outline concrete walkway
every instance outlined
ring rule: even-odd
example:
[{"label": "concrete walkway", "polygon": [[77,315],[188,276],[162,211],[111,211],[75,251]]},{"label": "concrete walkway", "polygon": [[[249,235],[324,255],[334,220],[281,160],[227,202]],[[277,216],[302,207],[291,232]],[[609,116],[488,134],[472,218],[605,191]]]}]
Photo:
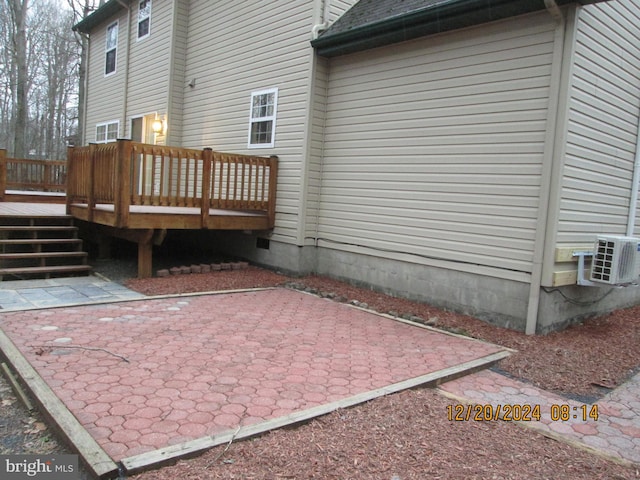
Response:
[{"label": "concrete walkway", "polygon": [[84,277],[76,277],[20,281],[6,281],[0,282],[0,311],[10,311],[56,307],[66,305],[110,302],[142,298],[145,296],[121,285],[96,276],[88,276]]}]

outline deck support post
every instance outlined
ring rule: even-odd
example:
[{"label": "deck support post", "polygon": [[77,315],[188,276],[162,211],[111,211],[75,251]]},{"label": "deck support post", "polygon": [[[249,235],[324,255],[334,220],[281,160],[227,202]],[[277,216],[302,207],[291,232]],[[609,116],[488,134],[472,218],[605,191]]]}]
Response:
[{"label": "deck support post", "polygon": [[275,224],[276,197],[278,172],[278,156],[272,155],[270,158],[269,181],[268,202],[268,216],[269,228],[273,228]]},{"label": "deck support post", "polygon": [[87,208],[87,221],[93,222],[95,208],[96,204],[95,197],[95,172],[96,152],[97,144],[90,144],[89,149],[88,177]]},{"label": "deck support post", "polygon": [[118,139],[118,148],[116,162],[116,178],[118,183],[119,189],[116,194],[115,198],[114,211],[116,219],[116,227],[121,228],[127,228],[129,221],[129,211],[131,200],[131,166],[132,142],[129,140]]},{"label": "deck support post", "polygon": [[4,197],[5,195],[7,178],[6,159],[6,149],[0,149],[0,201],[4,201]]},{"label": "deck support post", "polygon": [[[145,238],[140,240],[138,243],[138,278],[150,278],[152,275],[152,266],[153,248],[152,235],[150,235],[148,239]],[[153,230],[151,230],[151,234],[153,234]]]},{"label": "deck support post", "polygon": [[202,182],[201,203],[201,228],[205,229],[208,228],[211,193],[211,179],[213,156],[213,152],[211,148],[205,148],[203,151],[203,171]]},{"label": "deck support post", "polygon": [[70,179],[73,174],[73,170],[75,165],[74,156],[74,147],[68,145],[67,150],[66,158],[67,164],[67,170],[65,178],[65,188],[66,196],[65,194],[66,214],[70,216],[72,200],[72,195],[70,195],[70,188],[69,190]]}]

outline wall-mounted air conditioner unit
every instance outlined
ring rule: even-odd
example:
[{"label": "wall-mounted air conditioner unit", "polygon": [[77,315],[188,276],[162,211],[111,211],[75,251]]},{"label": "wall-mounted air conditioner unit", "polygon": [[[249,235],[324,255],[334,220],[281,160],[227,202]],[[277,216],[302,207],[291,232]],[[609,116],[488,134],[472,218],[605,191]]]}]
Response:
[{"label": "wall-mounted air conditioner unit", "polygon": [[635,237],[615,236],[598,236],[595,243],[592,261],[590,280],[594,282],[604,283],[613,285],[633,283],[640,281],[640,239]]}]

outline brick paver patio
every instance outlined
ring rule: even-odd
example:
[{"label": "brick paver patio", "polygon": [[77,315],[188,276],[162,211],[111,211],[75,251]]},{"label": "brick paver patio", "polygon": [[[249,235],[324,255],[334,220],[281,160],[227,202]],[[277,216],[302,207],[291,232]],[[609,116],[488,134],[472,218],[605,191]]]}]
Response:
[{"label": "brick paver patio", "polygon": [[0,327],[100,446],[115,461],[242,426],[262,422],[440,370],[501,351],[501,347],[403,323],[350,306],[287,289],[276,289],[212,295],[187,296],[3,313],[0,319]]}]

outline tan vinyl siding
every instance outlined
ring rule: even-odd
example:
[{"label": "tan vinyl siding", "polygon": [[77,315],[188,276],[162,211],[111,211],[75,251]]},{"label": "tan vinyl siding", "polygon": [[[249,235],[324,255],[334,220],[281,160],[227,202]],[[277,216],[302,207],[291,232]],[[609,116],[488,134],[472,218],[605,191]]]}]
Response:
[{"label": "tan vinyl siding", "polygon": [[[85,133],[84,143],[95,142],[96,124],[109,121],[120,120],[120,129],[119,136],[124,136],[124,124],[123,119],[124,99],[121,94],[124,90],[126,75],[125,60],[126,40],[126,12],[116,16],[94,31],[90,36],[87,90],[87,105],[85,123]],[[116,59],[116,72],[105,77],[105,47],[107,27],[118,20],[118,39]]]},{"label": "tan vinyl siding", "polygon": [[554,27],[549,15],[544,13],[331,60],[320,208],[319,244],[326,247],[379,255],[429,264],[445,261],[450,268],[471,269],[487,267],[497,276],[513,277],[515,271],[525,275],[531,271],[544,145],[554,34]]},{"label": "tan vinyl siding", "polygon": [[127,114],[127,133],[130,126],[129,117],[149,114],[154,112],[165,113],[167,109],[167,98],[169,89],[171,44],[171,36],[173,32],[173,0],[153,0],[152,5],[150,35],[142,39],[137,39],[137,24],[138,2],[134,1],[131,6],[130,56],[129,63],[129,80]]},{"label": "tan vinyl siding", "polygon": [[[266,2],[255,0],[242,2],[228,1],[213,2],[200,0],[191,2],[185,78],[196,79],[196,87],[185,91],[183,145],[195,147],[209,146],[215,150],[268,156],[274,154],[280,157],[276,217],[276,227],[271,238],[290,243],[296,242],[299,228],[298,216],[304,143],[307,114],[309,80],[308,75],[312,52],[310,44],[314,5],[314,1],[284,2]],[[278,87],[277,121],[274,148],[247,149],[251,92]]]},{"label": "tan vinyl siding", "polygon": [[[640,0],[619,0],[582,8],[579,12],[577,40],[575,50],[573,76],[570,92],[567,143],[558,228],[557,246],[594,242],[596,234],[625,234],[627,226],[640,103]],[[640,233],[636,226],[636,234]]]},{"label": "tan vinyl siding", "polygon": [[182,140],[183,128],[183,108],[185,89],[196,88],[187,86],[191,80],[185,78],[187,40],[189,12],[189,0],[176,0],[174,7],[174,23],[173,28],[172,51],[173,67],[170,73],[170,89],[168,109],[169,122],[167,144],[170,145],[180,145]]}]

